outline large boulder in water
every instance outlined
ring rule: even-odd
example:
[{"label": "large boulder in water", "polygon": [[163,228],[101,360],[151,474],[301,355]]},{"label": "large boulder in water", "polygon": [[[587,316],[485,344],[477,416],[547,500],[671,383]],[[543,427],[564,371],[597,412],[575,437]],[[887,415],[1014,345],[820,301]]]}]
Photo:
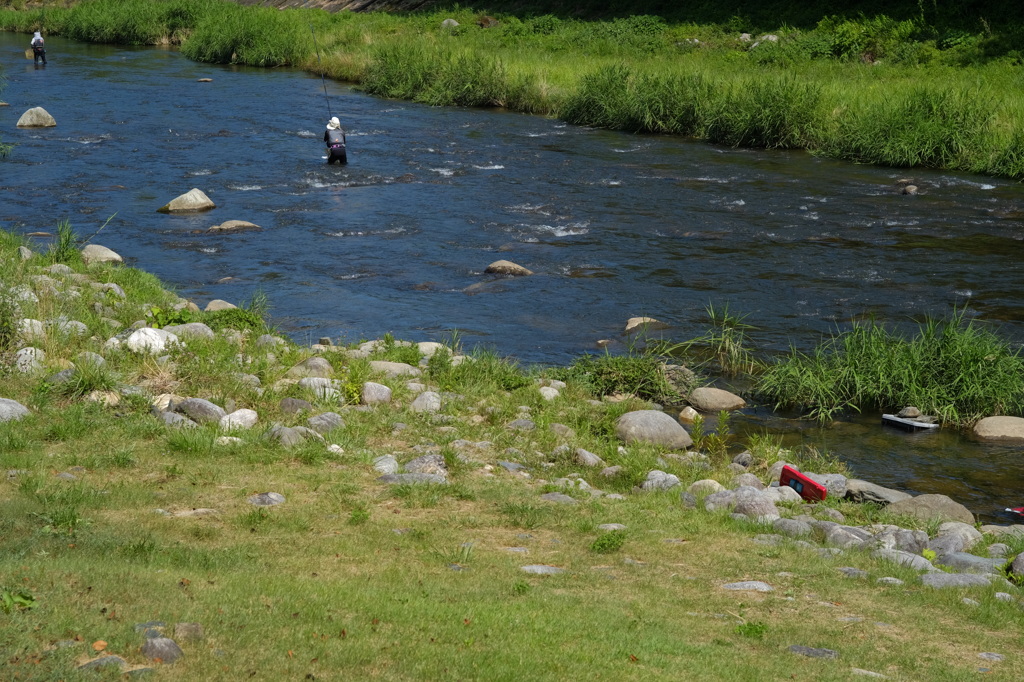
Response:
[{"label": "large boulder in water", "polygon": [[197,188],[193,188],[188,192],[179,196],[158,210],[158,212],[170,213],[191,212],[196,212],[203,211],[215,208],[215,204],[210,200],[206,194]]},{"label": "large boulder in water", "polygon": [[247,230],[258,230],[262,229],[260,226],[250,222],[239,220],[229,220],[218,225],[214,225],[208,229],[208,232],[214,233],[221,232],[231,232]]},{"label": "large boulder in water", "polygon": [[693,390],[689,398],[690,404],[698,411],[716,413],[722,411],[731,411],[743,408],[746,404],[742,398],[728,391],[712,387],[700,387]]},{"label": "large boulder in water", "polygon": [[532,275],[533,272],[526,268],[513,262],[506,260],[497,260],[486,267],[485,272],[491,274],[498,274],[512,276],[525,276]]},{"label": "large boulder in water", "polygon": [[20,128],[55,127],[57,125],[55,120],[43,107],[35,107],[26,111],[19,119],[16,125]]},{"label": "large boulder in water", "polygon": [[974,434],[980,438],[1011,440],[1024,440],[1024,418],[1008,416],[997,416],[980,419],[974,426]]}]

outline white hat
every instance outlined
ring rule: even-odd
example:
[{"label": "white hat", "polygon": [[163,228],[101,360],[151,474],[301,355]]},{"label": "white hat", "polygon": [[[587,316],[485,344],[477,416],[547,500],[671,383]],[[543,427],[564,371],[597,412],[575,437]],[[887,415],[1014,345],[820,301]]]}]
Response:
[{"label": "white hat", "polygon": [[340,129],[340,120],[336,117],[332,117],[328,123],[327,126],[328,129]]}]

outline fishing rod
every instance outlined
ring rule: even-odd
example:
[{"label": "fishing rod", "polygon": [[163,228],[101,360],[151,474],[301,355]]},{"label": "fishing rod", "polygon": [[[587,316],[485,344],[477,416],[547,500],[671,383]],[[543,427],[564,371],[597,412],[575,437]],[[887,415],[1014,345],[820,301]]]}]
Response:
[{"label": "fishing rod", "polygon": [[327,91],[323,68],[317,43],[313,24],[310,21],[310,26],[314,44],[318,60],[318,64],[321,75],[323,88],[329,114],[329,117],[333,118],[333,114],[331,110],[330,103]]}]

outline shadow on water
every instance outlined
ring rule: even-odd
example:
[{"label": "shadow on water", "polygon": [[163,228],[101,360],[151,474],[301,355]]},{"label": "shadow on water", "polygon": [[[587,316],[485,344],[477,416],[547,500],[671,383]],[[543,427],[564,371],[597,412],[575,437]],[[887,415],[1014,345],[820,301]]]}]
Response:
[{"label": "shadow on water", "polygon": [[[627,317],[646,314],[667,322],[672,338],[692,338],[707,329],[706,304],[725,305],[758,327],[761,351],[811,347],[824,336],[863,316],[897,324],[969,303],[973,312],[1002,321],[1005,334],[1024,339],[1024,301],[1021,297],[1024,196],[1017,183],[937,172],[895,170],[839,163],[799,153],[721,148],[670,137],[644,136],[577,128],[551,120],[503,112],[429,107],[368,97],[345,85],[328,83],[330,99],[348,134],[350,165],[327,167],[320,138],[327,118],[320,79],[294,70],[229,67],[189,62],[171,49],[114,47],[48,39],[49,66],[37,70],[23,57],[25,35],[0,34],[0,60],[8,77],[3,140],[17,145],[4,166],[0,227],[24,233],[51,231],[62,217],[87,234],[116,212],[100,241],[193,298],[245,301],[262,288],[269,294],[275,322],[299,342],[328,336],[344,342],[384,335],[438,340],[457,328],[469,343],[481,342],[528,362],[561,363],[620,333]],[[1011,504],[1024,479],[1009,450],[975,444],[942,432],[935,443],[882,432],[867,417],[831,430],[799,429],[783,437],[833,448],[866,478],[916,491],[949,490],[981,512]],[[218,206],[207,214],[168,217],[155,209],[194,186],[204,190]],[[16,130],[15,117],[31,106],[43,106],[57,118],[56,129]],[[490,261],[512,259],[538,274],[499,281],[483,273]],[[262,231],[216,236],[204,231],[231,218],[257,223]],[[909,176],[922,189],[918,196],[901,196],[896,180]]]}]

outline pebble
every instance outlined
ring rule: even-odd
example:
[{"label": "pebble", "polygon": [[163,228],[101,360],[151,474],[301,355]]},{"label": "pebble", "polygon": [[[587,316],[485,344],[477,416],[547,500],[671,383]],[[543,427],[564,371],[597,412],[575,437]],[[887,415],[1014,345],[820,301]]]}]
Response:
[{"label": "pebble", "polygon": [[883,674],[867,670],[856,668],[851,668],[850,672],[854,675],[874,678],[887,679],[887,676],[883,675]]},{"label": "pebble", "polygon": [[771,592],[775,589],[766,583],[761,581],[740,581],[742,582],[731,583],[723,585],[722,588],[726,590],[737,591]]},{"label": "pebble", "polygon": [[994,598],[999,601],[1006,602],[1012,602],[1016,599],[1010,594],[1003,592],[997,592],[994,594]]},{"label": "pebble", "polygon": [[261,507],[268,506],[273,506],[285,503],[286,500],[284,496],[275,492],[266,492],[251,496],[246,500],[252,505]]},{"label": "pebble", "polygon": [[598,530],[605,531],[623,531],[627,530],[627,526],[623,524],[617,523],[608,523],[597,526]]},{"label": "pebble", "polygon": [[836,569],[849,578],[859,579],[868,577],[868,572],[863,570],[852,567],[840,567]]},{"label": "pebble", "polygon": [[168,664],[173,663],[183,656],[183,652],[176,642],[170,638],[162,637],[148,638],[141,648],[141,653],[151,660],[158,660],[163,663]]},{"label": "pebble", "polygon": [[1005,660],[1005,656],[1001,654],[989,652],[983,652],[978,654],[978,658],[989,661],[997,662]]},{"label": "pebble", "polygon": [[966,605],[975,607],[980,606],[980,602],[971,598],[965,597],[960,601]]},{"label": "pebble", "polygon": [[539,575],[553,575],[563,573],[564,569],[558,567],[547,565],[527,565],[520,568],[522,571],[530,574]]},{"label": "pebble", "polygon": [[801,645],[793,645],[787,648],[791,653],[813,658],[820,658],[835,659],[839,658],[838,652],[830,649],[809,647]]},{"label": "pebble", "polygon": [[893,577],[881,577],[876,582],[883,584],[898,586],[905,584],[903,580]]},{"label": "pebble", "polygon": [[570,504],[574,505],[578,503],[576,499],[562,493],[553,492],[540,495],[540,500],[562,504]]}]

